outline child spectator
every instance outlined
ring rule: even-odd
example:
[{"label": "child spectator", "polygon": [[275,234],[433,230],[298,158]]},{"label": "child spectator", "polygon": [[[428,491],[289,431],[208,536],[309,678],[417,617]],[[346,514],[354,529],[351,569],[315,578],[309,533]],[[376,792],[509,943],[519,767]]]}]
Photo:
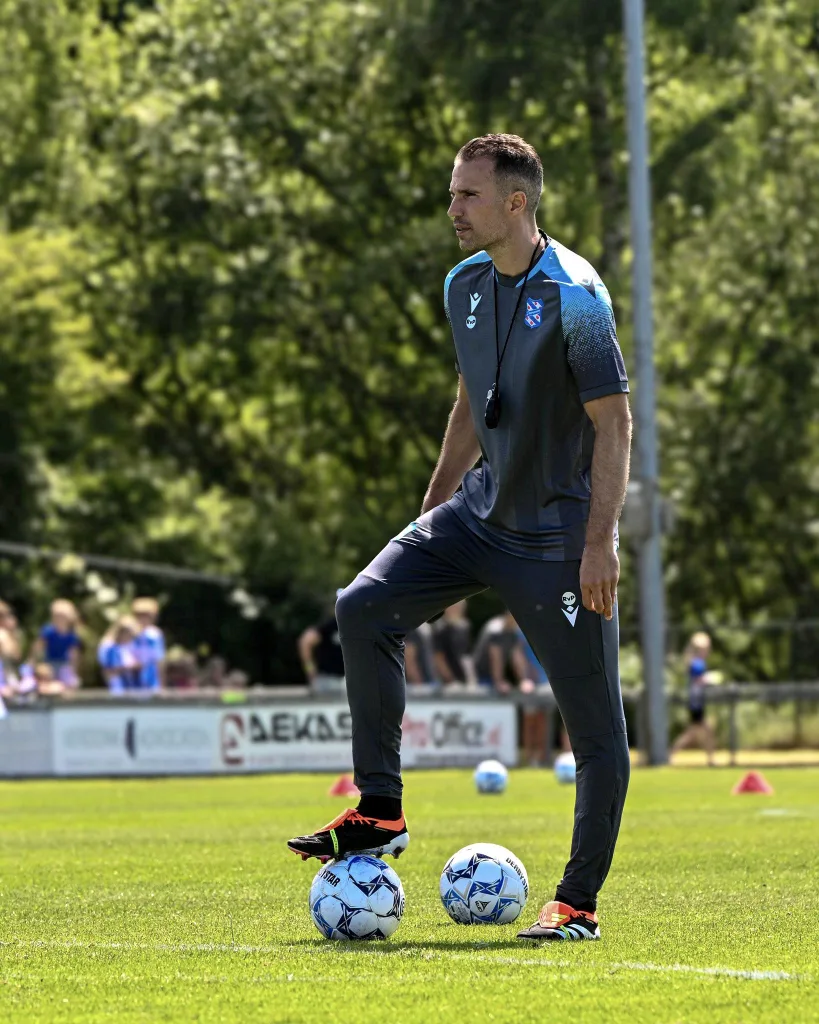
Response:
[{"label": "child spectator", "polygon": [[156,690],[166,687],[165,672],[166,651],[164,634],[156,624],[159,612],[158,602],[153,598],[144,597],[135,599],[132,604],[132,613],[138,624],[139,630],[134,642],[134,647],[141,666],[141,688],[147,690]]},{"label": "child spectator", "polygon": [[199,680],[196,660],[191,654],[180,647],[172,647],[168,654],[166,687],[171,690],[197,690],[199,686]]},{"label": "child spectator", "polygon": [[50,697],[63,695],[66,691],[66,687],[60,680],[55,678],[53,670],[49,663],[44,662],[34,667],[34,676],[36,683],[36,691],[39,696]]},{"label": "child spectator", "polygon": [[141,689],[141,671],[134,642],[140,630],[139,624],[132,616],[122,616],[108,632],[98,647],[98,659],[111,694],[120,694]]},{"label": "child spectator", "polygon": [[35,665],[45,662],[51,666],[55,677],[67,687],[76,688],[79,684],[78,669],[81,641],[76,632],[78,621],[78,613],[72,601],[60,599],[51,604],[51,621],[41,629],[40,633],[32,648],[29,659]]}]

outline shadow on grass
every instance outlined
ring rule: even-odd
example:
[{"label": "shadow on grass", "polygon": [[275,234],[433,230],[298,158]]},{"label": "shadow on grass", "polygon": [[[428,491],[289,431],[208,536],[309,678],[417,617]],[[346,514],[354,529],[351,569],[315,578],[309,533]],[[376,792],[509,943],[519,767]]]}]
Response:
[{"label": "shadow on grass", "polygon": [[360,952],[386,954],[398,952],[451,951],[508,950],[506,949],[529,950],[538,948],[540,944],[509,938],[482,941],[478,940],[467,941],[447,940],[405,941],[354,941],[315,939],[310,938],[281,944],[285,947],[292,948],[296,947],[321,949],[329,951]]}]

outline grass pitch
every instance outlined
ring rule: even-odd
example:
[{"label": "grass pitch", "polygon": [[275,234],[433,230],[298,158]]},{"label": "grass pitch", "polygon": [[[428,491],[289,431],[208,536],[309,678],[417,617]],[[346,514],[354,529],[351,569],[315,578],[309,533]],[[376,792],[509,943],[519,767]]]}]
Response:
[{"label": "grass pitch", "polygon": [[324,823],[345,804],[325,796],[331,779],[317,776],[137,781],[37,782],[0,785],[0,1020],[5,1024],[51,1022],[196,1022],[378,1024],[521,1022],[564,1019],[577,1023],[819,1021],[819,769],[771,769],[765,773],[777,790],[772,797],[729,795],[739,770],[635,770],[612,873],[600,901],[602,942],[530,947],[514,940],[516,926],[467,928],[450,923],[438,900],[438,875],[449,854],[471,841],[497,841],[517,852],[528,869],[532,892],[521,922],[530,923],[560,877],[569,846],[573,789],[559,787],[550,772],[516,771],[503,797],[479,797],[467,771],[408,773],[406,800],[412,843],[396,866],[406,888],[407,910],[396,936],[382,944],[341,944],[324,941],[312,924],[305,901],[316,863],[303,863],[285,849],[285,838]]}]

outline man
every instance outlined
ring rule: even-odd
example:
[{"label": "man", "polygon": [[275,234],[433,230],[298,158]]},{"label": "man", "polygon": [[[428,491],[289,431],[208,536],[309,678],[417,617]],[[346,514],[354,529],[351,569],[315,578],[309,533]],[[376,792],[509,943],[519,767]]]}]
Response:
[{"label": "man", "polygon": [[402,809],[400,743],[405,694],[401,658],[403,633],[455,601],[494,587],[524,632],[547,673],[578,760],[575,823],[571,855],[554,898],[520,939],[599,939],[595,902],[611,863],[629,777],[629,759],[619,682],[616,592],[619,574],[616,526],[626,491],[631,433],[627,377],[617,341],[609,294],[590,264],[538,230],[535,215],[542,189],[542,164],[534,149],[517,136],[491,135],[468,142],[457,155],[452,175],[450,215],[462,250],[473,253],[450,273],[445,284],[445,304],[453,332],[460,389],[419,519],[392,541],[340,596],[337,606],[353,725],[353,753],[360,804],[314,834],[291,840],[289,847],[303,856],[331,857],[362,850],[400,855],[409,839]]},{"label": "man", "polygon": [[435,663],[439,676],[445,686],[466,686],[472,689],[478,688],[472,655],[472,631],[471,624],[466,614],[467,602],[463,599],[446,608],[441,618],[435,624],[433,633],[434,639]]},{"label": "man", "polygon": [[[298,642],[298,650],[303,669],[312,693],[321,695],[342,694],[344,690],[345,667],[339,630],[332,604],[328,604],[325,615],[317,625],[309,627],[300,635]],[[342,590],[337,590],[336,595],[340,594]]]},{"label": "man", "polygon": [[529,678],[529,674],[522,647],[520,630],[512,614],[508,611],[488,620],[481,629],[474,652],[475,670],[481,686],[494,688],[499,694],[509,694],[513,687],[509,680],[509,672],[510,666],[519,683]]},{"label": "man", "polygon": [[408,632],[405,638],[405,676],[408,684],[419,685],[429,685],[435,683],[433,635],[432,627],[427,623],[422,623],[415,629]]}]

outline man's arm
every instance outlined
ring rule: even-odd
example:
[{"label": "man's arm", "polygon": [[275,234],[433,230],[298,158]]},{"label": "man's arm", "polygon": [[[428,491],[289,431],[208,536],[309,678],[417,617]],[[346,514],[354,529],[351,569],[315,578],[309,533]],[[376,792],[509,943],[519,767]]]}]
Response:
[{"label": "man's arm", "polygon": [[463,381],[463,377],[459,375],[459,386],[458,395],[448,422],[442,445],[441,453],[422,505],[422,514],[450,499],[460,484],[465,474],[475,463],[481,451],[475,431],[468,396]]},{"label": "man's arm", "polygon": [[315,627],[308,627],[300,636],[298,642],[298,651],[304,672],[310,682],[316,676],[316,668],[313,658],[313,650],[321,642],[321,637],[318,631]]},{"label": "man's arm", "polygon": [[490,668],[491,680],[496,691],[503,694],[507,693],[511,690],[511,686],[505,676],[505,662],[504,653],[502,645],[498,640],[494,642],[490,640],[488,647],[488,658]]},{"label": "man's arm", "polygon": [[611,620],[619,576],[619,559],[614,547],[614,530],[623,506],[628,481],[632,424],[627,395],[615,394],[588,401],[584,406],[595,428],[595,443],[592,463],[591,506],[580,573],[580,582],[583,604],[586,609],[603,614]]},{"label": "man's arm", "polygon": [[406,682],[410,684],[428,682],[423,677],[415,643],[405,643],[405,676]]},{"label": "man's arm", "polygon": [[433,657],[437,674],[443,683],[450,683],[454,681],[454,676],[446,659],[442,652],[436,650]]}]

